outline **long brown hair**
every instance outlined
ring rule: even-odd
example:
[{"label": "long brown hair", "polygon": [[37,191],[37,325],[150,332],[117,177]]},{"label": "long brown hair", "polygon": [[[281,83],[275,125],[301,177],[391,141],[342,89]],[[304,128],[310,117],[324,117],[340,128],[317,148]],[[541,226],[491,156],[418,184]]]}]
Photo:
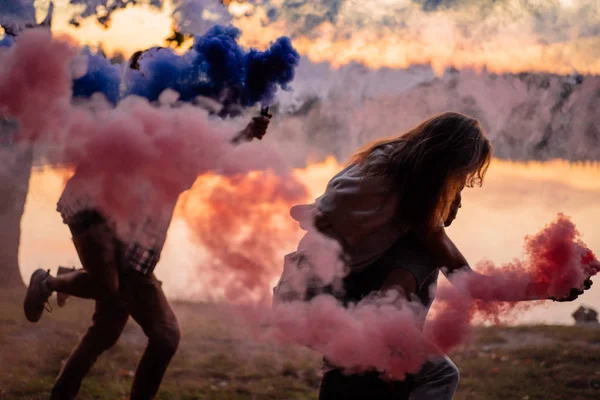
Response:
[{"label": "long brown hair", "polygon": [[447,112],[426,121],[398,137],[375,142],[368,145],[351,156],[349,163],[359,165],[364,177],[384,177],[390,185],[390,193],[396,194],[398,210],[397,216],[401,224],[413,229],[423,229],[430,231],[441,224],[448,215],[452,201],[463,186],[481,186],[491,160],[492,146],[477,120],[458,113]]}]

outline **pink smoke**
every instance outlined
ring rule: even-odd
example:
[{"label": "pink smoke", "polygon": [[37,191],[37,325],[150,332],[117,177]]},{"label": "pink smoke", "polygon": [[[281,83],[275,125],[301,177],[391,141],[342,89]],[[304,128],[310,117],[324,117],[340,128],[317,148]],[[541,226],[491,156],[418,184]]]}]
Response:
[{"label": "pink smoke", "polygon": [[[305,195],[302,186],[290,177],[285,165],[269,147],[249,145],[234,149],[227,140],[235,134],[227,124],[210,121],[204,112],[189,106],[177,108],[156,108],[141,99],[131,98],[112,109],[92,110],[71,104],[72,67],[78,50],[65,39],[54,40],[47,31],[32,30],[19,37],[16,45],[0,54],[0,117],[15,117],[21,125],[18,140],[52,148],[51,161],[80,167],[93,186],[92,193],[104,208],[114,215],[123,217],[139,210],[140,204],[152,209],[169,200],[191,185],[199,174],[226,173],[228,182],[239,188],[235,196],[226,186],[217,188],[207,202],[213,212],[203,215],[201,210],[188,220],[197,238],[210,250],[213,279],[226,278],[226,297],[231,299],[266,298],[270,279],[277,269],[278,249],[284,247],[293,229],[282,214],[273,213],[273,207],[285,208]],[[585,279],[598,273],[600,266],[597,259],[579,238],[579,234],[570,220],[560,214],[558,219],[537,235],[525,239],[527,258],[495,269],[491,263],[479,265],[490,277],[460,275],[453,279],[454,289],[439,288],[438,297],[441,306],[421,333],[418,308],[394,296],[365,301],[354,307],[344,308],[331,297],[320,296],[309,302],[296,302],[277,306],[272,318],[279,336],[306,345],[323,353],[335,364],[351,370],[374,367],[396,377],[416,371],[428,355],[449,350],[461,344],[468,336],[473,317],[480,314],[496,322],[516,307],[518,299],[534,295],[538,297],[562,297],[573,287],[580,287]],[[280,176],[240,177],[250,171],[272,169]],[[541,284],[528,294],[527,286],[532,280]],[[196,205],[189,200],[184,210],[188,212]],[[500,299],[512,300],[507,303],[496,303]]]},{"label": "pink smoke", "polygon": [[[479,263],[477,270],[485,275],[459,273],[451,278],[453,285],[442,286],[437,290],[436,305],[422,332],[420,328],[420,309],[400,298],[388,294],[382,298],[366,300],[347,309],[331,297],[320,296],[307,303],[301,302],[284,303],[277,306],[274,315],[274,324],[285,337],[321,352],[333,363],[350,371],[374,368],[400,379],[407,373],[415,372],[429,356],[447,352],[464,343],[468,339],[474,317],[479,316],[498,323],[515,312],[540,303],[518,301],[534,296],[538,299],[567,296],[571,288],[582,287],[584,280],[598,273],[600,264],[583,242],[573,223],[561,213],[556,220],[536,235],[526,237],[525,246],[527,257],[497,268],[491,262]],[[532,281],[537,283],[533,292],[527,287]]]},{"label": "pink smoke", "polygon": [[53,40],[50,34],[44,29],[35,29],[24,34],[17,40],[17,44],[9,49],[3,49],[0,53],[0,115],[4,116],[8,115],[19,119],[21,126],[21,136],[23,140],[34,140],[39,132],[60,130],[62,119],[69,106],[71,78],[69,62],[76,54],[76,47],[65,39],[61,40]]},{"label": "pink smoke", "polygon": [[567,296],[571,288],[583,288],[582,282],[597,274],[600,270],[600,265],[593,253],[580,238],[580,234],[570,219],[563,214],[559,214],[556,220],[540,233],[531,237],[527,236],[525,246],[526,252],[531,261],[530,269],[533,281],[543,283],[540,295],[556,297]]},{"label": "pink smoke", "polygon": [[238,301],[267,301],[270,297],[270,290],[285,249],[297,239],[298,232],[287,215],[292,204],[306,200],[306,190],[273,148],[264,143],[249,144],[233,147],[228,141],[236,133],[226,122],[210,120],[205,111],[186,105],[174,108],[159,108],[140,98],[128,97],[115,108],[107,106],[91,108],[84,104],[71,104],[72,77],[79,61],[77,48],[65,39],[54,39],[47,30],[31,30],[20,36],[15,46],[0,54],[0,115],[16,118],[20,123],[19,141],[45,147],[51,163],[71,165],[77,169],[76,180],[104,211],[123,226],[116,226],[126,238],[130,216],[148,212],[152,215],[171,212],[179,195],[191,186],[201,176],[193,190],[184,197],[180,210],[192,232],[192,237],[207,250],[207,256],[198,262],[202,279],[207,286],[221,289],[226,299]]},{"label": "pink smoke", "polygon": [[[435,311],[435,317],[430,320],[426,330],[427,335],[435,345],[445,352],[464,342],[468,335],[473,318],[477,315],[485,319],[498,323],[513,312],[535,305],[536,301],[524,303],[519,300],[534,299],[563,298],[568,296],[572,288],[583,288],[585,280],[598,273],[600,264],[591,251],[580,238],[580,234],[571,220],[563,214],[559,214],[556,220],[535,235],[525,237],[526,259],[512,262],[497,268],[490,262],[480,263],[477,269],[482,275],[460,275],[452,279],[454,287],[443,286],[438,290],[437,297],[439,307]],[[497,300],[513,300],[501,303]]]},{"label": "pink smoke", "polygon": [[287,167],[274,150],[264,145],[246,145],[235,149],[228,141],[236,133],[229,124],[209,119],[206,112],[188,105],[169,108],[158,108],[139,98],[131,97],[120,103],[117,108],[104,107],[95,110],[71,103],[73,69],[77,64],[78,49],[65,38],[54,39],[47,30],[30,30],[19,37],[15,46],[0,53],[0,117],[11,117],[18,120],[20,127],[17,140],[47,148],[51,163],[77,166],[81,181],[106,213],[119,221],[144,207],[148,210],[158,210],[165,204],[173,204],[178,195],[191,186],[199,174],[208,172],[242,174],[255,170],[274,170],[278,173],[287,174]]},{"label": "pink smoke", "polygon": [[239,303],[256,302],[265,303],[269,301],[273,280],[280,270],[284,252],[298,237],[299,233],[293,220],[287,217],[289,208],[295,203],[306,200],[307,194],[303,185],[292,175],[259,174],[255,173],[241,176],[218,176],[206,175],[200,178],[190,192],[186,193],[178,211],[185,219],[192,232],[192,239],[207,252],[198,267],[202,274],[201,278],[208,288],[219,288],[227,300]]},{"label": "pink smoke", "polygon": [[397,293],[391,292],[382,298],[366,300],[355,306],[345,308],[331,296],[321,295],[308,302],[296,302],[278,305],[274,311],[274,322],[280,335],[285,339],[305,345],[324,354],[331,363],[351,371],[358,371],[375,368],[397,378],[403,378],[406,373],[414,373],[418,371],[427,355],[432,354],[435,350],[419,329],[418,312],[415,306],[397,297]]}]

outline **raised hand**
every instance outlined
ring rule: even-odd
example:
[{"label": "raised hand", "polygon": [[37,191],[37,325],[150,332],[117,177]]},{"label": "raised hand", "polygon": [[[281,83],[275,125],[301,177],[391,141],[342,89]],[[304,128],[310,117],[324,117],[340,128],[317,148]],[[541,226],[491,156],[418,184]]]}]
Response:
[{"label": "raised hand", "polygon": [[256,139],[261,140],[266,133],[272,114],[265,113],[253,118],[246,127],[237,134],[232,140],[232,144],[237,144],[243,141],[251,141],[256,138]]},{"label": "raised hand", "polygon": [[247,127],[248,131],[248,137],[253,139],[255,138],[261,140],[266,133],[272,114],[266,114],[268,115],[263,115],[256,117],[254,117]]}]

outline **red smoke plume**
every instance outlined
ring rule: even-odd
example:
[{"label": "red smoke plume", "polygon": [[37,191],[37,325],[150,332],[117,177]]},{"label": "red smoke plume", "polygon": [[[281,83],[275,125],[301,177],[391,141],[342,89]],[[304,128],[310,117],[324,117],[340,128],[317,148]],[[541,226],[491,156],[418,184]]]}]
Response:
[{"label": "red smoke plume", "polygon": [[200,177],[190,192],[183,197],[179,211],[185,219],[192,232],[192,239],[207,252],[199,267],[202,273],[200,278],[210,287],[222,289],[226,298],[231,301],[240,302],[256,301],[265,302],[269,300],[274,278],[279,274],[285,250],[298,240],[299,232],[294,221],[288,217],[289,209],[292,205],[306,200],[307,194],[304,186],[292,175],[277,176],[271,173],[252,173],[247,175],[225,176],[205,175]]},{"label": "red smoke plume", "polygon": [[[464,343],[470,334],[472,321],[476,315],[495,322],[499,322],[520,307],[532,306],[539,302],[520,303],[516,301],[534,294],[540,298],[567,296],[571,288],[583,286],[583,281],[599,271],[600,263],[580,239],[574,224],[561,213],[556,220],[537,234],[525,239],[526,259],[515,261],[497,268],[490,262],[480,264],[477,269],[486,276],[459,273],[451,278],[453,286],[442,286],[438,290],[432,317],[427,321],[424,332],[420,329],[420,309],[400,298],[388,295],[384,298],[366,300],[353,307],[345,308],[331,297],[320,296],[307,303],[302,302],[278,305],[274,314],[274,324],[284,336],[321,352],[335,364],[349,370],[375,368],[401,379],[405,373],[416,372],[428,356],[446,352]],[[529,282],[539,283],[533,293],[527,290]],[[499,302],[498,299],[511,299],[511,302]]]},{"label": "red smoke plume", "polygon": [[165,204],[173,206],[178,195],[192,185],[198,175],[211,171],[216,173],[235,174],[258,170],[273,170],[284,175],[289,171],[279,155],[264,143],[234,148],[229,142],[235,132],[230,124],[209,119],[205,111],[189,106],[170,108],[155,107],[143,99],[132,97],[122,102],[115,108],[106,107],[93,109],[71,104],[71,88],[77,48],[67,41],[53,39],[47,30],[31,30],[20,36],[15,45],[0,52],[0,117],[15,118],[19,123],[18,142],[35,143],[40,148],[49,149],[50,162],[77,167],[80,181],[102,210],[118,222],[143,213],[142,206],[148,212],[166,209]]},{"label": "red smoke plume", "polygon": [[[477,315],[497,323],[517,308],[522,309],[532,306],[532,303],[521,303],[517,301],[528,298],[547,299],[551,297],[560,298],[567,297],[572,288],[584,288],[584,281],[600,272],[600,264],[591,251],[580,238],[580,234],[571,220],[563,214],[559,214],[556,220],[547,226],[539,233],[525,238],[526,260],[515,260],[496,269],[491,261],[480,264],[476,270],[486,275],[461,275],[451,279],[455,287],[442,286],[437,292],[438,306],[435,311],[435,315],[428,324],[426,332],[435,345],[445,352],[464,342],[474,316]],[[535,283],[534,290],[527,290],[528,283]],[[499,299],[512,299],[512,302],[498,302]]]}]

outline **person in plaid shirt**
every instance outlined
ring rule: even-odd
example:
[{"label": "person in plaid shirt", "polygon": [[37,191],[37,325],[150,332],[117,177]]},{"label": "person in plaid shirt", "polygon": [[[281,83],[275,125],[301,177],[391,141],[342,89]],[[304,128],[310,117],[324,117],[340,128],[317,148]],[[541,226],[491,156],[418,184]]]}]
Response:
[{"label": "person in plaid shirt", "polygon": [[[178,196],[172,196],[158,207],[150,205],[143,208],[134,216],[128,216],[126,235],[116,235],[116,224],[104,215],[95,204],[94,199],[99,186],[98,175],[84,166],[78,166],[76,173],[68,182],[57,206],[65,224],[70,228],[74,244],[83,267],[79,270],[69,270],[54,277],[47,271],[39,269],[32,274],[24,305],[25,315],[29,321],[36,322],[41,318],[47,301],[53,291],[59,293],[59,305],[63,305],[67,295],[96,300],[93,322],[62,368],[52,389],[51,400],[74,399],[85,376],[100,354],[114,345],[120,336],[130,315],[141,326],[148,339],[148,344],[136,371],[131,391],[131,400],[149,400],[155,397],[169,363],[178,346],[180,335],[177,319],[164,294],[161,285],[153,273],[161,254]],[[231,140],[232,144],[263,138],[272,115],[264,110],[261,116],[253,118],[246,128]],[[119,238],[127,237],[126,243]]]}]

